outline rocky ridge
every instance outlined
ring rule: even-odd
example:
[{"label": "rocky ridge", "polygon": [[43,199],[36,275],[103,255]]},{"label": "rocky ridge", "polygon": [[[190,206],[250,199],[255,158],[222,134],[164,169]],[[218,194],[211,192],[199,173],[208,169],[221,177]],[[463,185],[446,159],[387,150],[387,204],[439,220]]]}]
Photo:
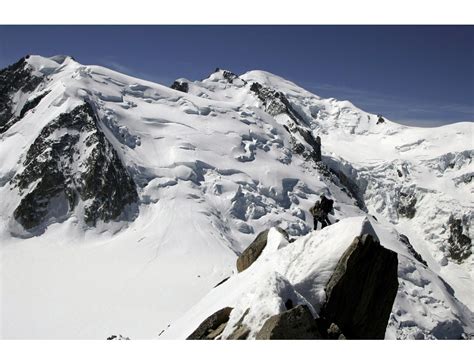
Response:
[{"label": "rocky ridge", "polygon": [[51,218],[63,221],[81,202],[85,224],[95,225],[98,220],[107,221],[119,218],[124,212],[127,206],[137,202],[138,196],[135,184],[124,167],[113,147],[104,136],[92,106],[87,102],[68,113],[62,114],[46,126],[30,147],[23,162],[23,167],[14,177],[11,182],[11,188],[17,188],[23,197],[14,212],[15,219],[27,229],[34,229]]},{"label": "rocky ridge", "polygon": [[[268,318],[254,335],[256,340],[293,340],[304,339],[308,340],[329,339],[383,339],[398,289],[397,271],[398,267],[397,254],[383,247],[370,235],[366,234],[355,238],[339,259],[324,289],[327,298],[316,315],[314,308],[310,309],[307,304],[300,304],[294,307],[292,299],[285,300],[285,310]],[[226,307],[216,312],[204,320],[199,326],[187,339],[221,339],[233,309]],[[247,339],[252,330],[243,324],[243,320],[253,307],[248,307],[238,322],[230,329],[231,333],[225,339]],[[257,260],[265,248],[268,237],[268,231],[263,231],[249,247],[253,252],[258,246],[260,253],[253,256],[253,262],[249,262],[247,267]],[[242,271],[242,260],[237,260],[238,272]],[[278,231],[286,239],[284,232]]]}]

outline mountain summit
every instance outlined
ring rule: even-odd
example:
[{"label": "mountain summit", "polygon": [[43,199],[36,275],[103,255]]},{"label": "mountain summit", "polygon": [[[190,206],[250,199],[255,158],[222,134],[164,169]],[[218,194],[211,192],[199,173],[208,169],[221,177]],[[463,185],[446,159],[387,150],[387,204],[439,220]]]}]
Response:
[{"label": "mountain summit", "polygon": [[[384,338],[462,338],[474,334],[473,314],[474,306],[472,223],[474,212],[472,158],[473,122],[457,123],[435,128],[408,127],[363,111],[348,101],[321,98],[289,81],[265,71],[251,71],[241,75],[218,69],[200,82],[179,78],[169,87],[138,79],[98,66],[84,66],[68,56],[28,56],[0,71],[0,236],[2,251],[1,337],[10,338],[106,338],[113,334],[136,338],[186,338],[210,315],[231,306],[219,337],[230,337],[234,328],[245,322],[247,338],[256,338],[266,319],[287,311],[286,300],[308,307],[302,314],[317,317],[325,308],[325,290],[339,259],[355,238],[366,234],[398,256],[398,285]],[[269,238],[256,263],[243,272],[237,272],[236,260],[260,233],[270,229]],[[323,195],[335,201],[330,227],[314,231],[309,209]],[[273,227],[281,229],[287,235],[282,239]]]}]

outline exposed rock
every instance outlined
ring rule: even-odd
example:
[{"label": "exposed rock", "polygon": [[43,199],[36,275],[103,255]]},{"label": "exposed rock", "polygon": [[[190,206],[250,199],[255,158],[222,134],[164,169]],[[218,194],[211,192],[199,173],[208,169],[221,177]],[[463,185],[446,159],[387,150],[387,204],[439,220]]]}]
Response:
[{"label": "exposed rock", "polygon": [[416,210],[415,206],[417,202],[417,199],[413,191],[401,191],[400,193],[400,197],[397,210],[399,215],[410,219],[414,217],[416,212]]},{"label": "exposed rock", "polygon": [[418,252],[414,249],[406,235],[400,234],[400,241],[405,245],[406,245],[411,255],[417,260],[421,263],[427,266],[427,264],[426,262]]},{"label": "exposed rock", "polygon": [[453,182],[454,182],[456,186],[458,186],[462,184],[469,184],[473,182],[474,180],[474,172],[469,172],[467,173],[462,175],[455,178],[453,178]]},{"label": "exposed rock", "polygon": [[239,87],[247,84],[247,81],[246,81],[241,78],[236,74],[230,71],[222,69],[218,67],[217,67],[214,72],[214,73],[221,72],[223,77],[227,82]]},{"label": "exposed rock", "polygon": [[344,253],[340,259],[326,287],[326,294],[327,298],[320,314],[329,321],[337,325],[348,339],[383,339],[392,307],[397,293],[398,285],[398,278],[397,273],[398,263],[397,254],[383,247],[368,234],[355,238],[353,242]]},{"label": "exposed rock", "polygon": [[242,325],[238,327],[226,338],[229,340],[246,340],[250,333],[250,329],[246,326],[244,325]]},{"label": "exposed rock", "polygon": [[255,240],[246,248],[238,258],[236,263],[238,272],[241,272],[246,269],[257,260],[260,255],[264,249],[267,243],[268,234],[269,230],[262,231],[264,232],[259,233]]},{"label": "exposed rock", "polygon": [[224,279],[216,284],[213,288],[215,288],[221,285],[227,281],[230,277],[231,276],[224,278]]},{"label": "exposed rock", "polygon": [[385,122],[385,119],[381,116],[383,115],[377,115],[377,124],[376,122],[377,126],[379,124],[381,124]]},{"label": "exposed rock", "polygon": [[189,90],[189,86],[187,82],[181,81],[174,81],[172,85],[171,84],[171,88],[179,91],[187,93]]},{"label": "exposed rock", "polygon": [[12,185],[19,188],[20,192],[26,192],[14,213],[15,219],[27,229],[34,228],[50,217],[61,219],[66,217],[77,205],[79,198],[84,202],[84,219],[87,224],[95,225],[98,219],[106,222],[118,218],[126,206],[137,201],[138,197],[135,184],[122,164],[116,152],[99,127],[97,118],[91,106],[86,103],[77,107],[68,113],[63,113],[44,128],[29,149],[23,164],[24,168],[11,181]]},{"label": "exposed rock", "polygon": [[24,115],[29,111],[35,108],[40,102],[49,92],[50,91],[47,91],[37,96],[31,100],[28,100],[24,105],[21,111],[20,112],[19,119],[23,118]]},{"label": "exposed rock", "polygon": [[187,340],[207,340],[214,339],[224,331],[226,325],[229,320],[230,314],[234,308],[226,307],[216,312],[204,320],[192,334],[187,337]]},{"label": "exposed rock", "polygon": [[340,329],[336,324],[329,321],[323,317],[319,316],[315,321],[318,329],[322,338],[322,339],[329,340],[345,340],[346,338]]},{"label": "exposed rock", "polygon": [[448,240],[448,251],[452,259],[460,263],[467,258],[472,254],[472,243],[471,239],[467,235],[463,233],[463,225],[461,219],[457,219],[451,216],[448,222],[450,233]]},{"label": "exposed rock", "polygon": [[238,78],[238,76],[232,72],[224,70],[223,71],[223,75],[226,80],[230,83],[233,83],[234,80]]},{"label": "exposed rock", "polygon": [[315,321],[309,309],[306,305],[298,305],[292,309],[270,317],[264,324],[256,336],[256,340],[297,340],[320,339],[322,338],[320,334]]},{"label": "exposed rock", "polygon": [[342,340],[346,339],[344,335],[340,329],[336,324],[332,323],[331,323],[327,331],[328,339],[333,340]]},{"label": "exposed rock", "polygon": [[[238,272],[241,272],[246,269],[255,262],[262,252],[267,245],[267,241],[269,229],[259,233],[255,239],[242,253],[238,258],[236,263]],[[277,226],[277,230],[281,233],[288,239],[288,233],[284,230],[278,227]]]},{"label": "exposed rock", "polygon": [[[311,159],[316,162],[321,162],[321,141],[320,136],[314,137],[311,130],[305,126],[305,119],[297,112],[283,93],[268,87],[263,86],[257,82],[251,84],[250,90],[255,93],[262,102],[266,112],[273,116],[284,113],[288,115],[292,121],[285,126],[286,130],[292,135],[292,148],[293,152],[303,155],[307,160]],[[299,134],[309,146],[309,150],[307,150],[303,144],[298,142],[294,136],[294,135]]]},{"label": "exposed rock", "polygon": [[235,324],[235,328],[233,332],[226,338],[229,340],[243,340],[247,339],[247,338],[250,333],[250,329],[244,324],[243,325],[243,321],[246,316],[250,311],[249,307],[244,313],[237,323]]},{"label": "exposed rock", "polygon": [[34,91],[43,80],[43,78],[33,75],[29,66],[24,57],[14,64],[0,71],[0,134],[5,132],[21,118],[14,117],[15,111],[15,106],[12,100],[12,96],[16,93],[20,91],[27,93]]},{"label": "exposed rock", "polygon": [[207,335],[206,339],[210,340],[214,340],[220,335],[221,335],[225,328],[227,324],[227,322],[223,322],[225,323],[220,324],[216,329],[212,331]]},{"label": "exposed rock", "polygon": [[130,340],[130,338],[125,336],[123,336],[119,334],[120,335],[112,335],[106,338],[108,339],[105,340]]},{"label": "exposed rock", "polygon": [[316,136],[315,143],[313,146],[315,155],[315,161],[319,162],[322,160],[321,145],[321,140],[320,136]]}]

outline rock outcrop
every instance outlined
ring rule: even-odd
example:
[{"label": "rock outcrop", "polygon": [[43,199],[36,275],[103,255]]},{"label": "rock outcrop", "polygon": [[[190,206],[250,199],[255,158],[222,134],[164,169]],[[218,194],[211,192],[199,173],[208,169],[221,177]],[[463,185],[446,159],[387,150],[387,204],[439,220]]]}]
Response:
[{"label": "rock outcrop", "polygon": [[5,132],[13,125],[20,120],[23,115],[19,117],[15,116],[15,108],[16,106],[13,100],[13,97],[16,93],[21,92],[27,94],[35,90],[43,80],[43,78],[33,75],[29,66],[24,57],[17,62],[4,69],[0,70],[0,134]]},{"label": "rock outcrop", "polygon": [[246,269],[255,262],[262,252],[265,247],[267,243],[268,234],[269,230],[266,230],[260,233],[259,233],[255,240],[246,248],[238,258],[236,264],[238,273]]},{"label": "rock outcrop", "polygon": [[105,340],[130,340],[130,338],[122,335],[120,334],[118,335],[112,335],[106,338],[108,339]]},{"label": "rock outcrop", "polygon": [[266,321],[256,336],[256,340],[303,340],[320,339],[322,338],[315,321],[309,309],[306,305],[299,305],[289,310],[273,316]]},{"label": "rock outcrop", "polygon": [[345,340],[346,338],[340,329],[336,324],[332,323],[329,327],[326,332],[327,333],[327,337],[326,338],[330,340]]},{"label": "rock outcrop", "polygon": [[174,81],[172,85],[171,84],[171,88],[182,92],[187,93],[189,90],[189,85],[187,82],[183,81]]},{"label": "rock outcrop", "polygon": [[[187,339],[246,339],[250,336],[260,340],[284,340],[313,339],[322,340],[361,339],[383,339],[398,289],[398,258],[396,253],[385,248],[369,234],[357,236],[341,256],[325,286],[325,299],[320,307],[319,312],[315,312],[313,305],[295,290],[293,298],[288,298],[288,289],[294,289],[288,281],[286,287],[279,285],[277,296],[282,299],[277,313],[268,318],[264,317],[260,327],[249,328],[249,321],[243,320],[248,314],[255,315],[254,307],[247,307],[240,320],[230,319],[232,308],[227,307],[218,311],[205,320]],[[256,260],[266,246],[269,231],[267,230],[258,235],[238,264],[240,271],[244,270]],[[234,322],[230,330],[227,326],[229,321]]]},{"label": "rock outcrop", "polygon": [[[306,159],[310,159],[316,162],[321,162],[321,140],[319,136],[314,137],[311,130],[306,125],[305,119],[297,112],[283,93],[268,87],[266,87],[255,81],[250,87],[250,90],[255,93],[262,102],[266,112],[273,116],[280,114],[287,114],[291,120],[288,124],[284,125],[287,130],[291,135],[291,140],[293,152],[303,155]],[[300,137],[307,143],[309,148],[305,147],[303,143],[297,141],[296,135]]]},{"label": "rock outcrop", "polygon": [[427,263],[422,257],[414,248],[410,242],[407,236],[403,234],[400,234],[400,241],[405,245],[406,245],[408,250],[413,257],[418,261],[426,266],[427,266]]},{"label": "rock outcrop", "polygon": [[132,204],[138,200],[136,185],[123,165],[117,153],[98,125],[98,120],[90,104],[86,103],[77,107],[70,112],[62,114],[45,127],[28,150],[22,169],[11,181],[12,187],[17,187],[23,195],[21,201],[14,212],[14,218],[26,229],[33,229],[50,218],[58,220],[66,218],[78,204],[79,200],[83,201],[84,221],[90,225],[95,225],[98,220],[107,221],[119,218],[127,205]]},{"label": "rock outcrop", "polygon": [[248,314],[250,310],[249,307],[243,314],[239,320],[234,326],[234,331],[226,338],[229,340],[243,340],[247,339],[247,338],[250,333],[250,329],[244,324],[243,323],[244,319]]},{"label": "rock outcrop", "polygon": [[204,320],[192,334],[187,337],[187,340],[213,340],[223,332],[229,319],[230,314],[234,308],[226,307],[216,312]]},{"label": "rock outcrop", "polygon": [[450,258],[460,263],[467,258],[472,254],[472,242],[470,238],[465,234],[464,234],[462,221],[461,219],[457,219],[451,216],[448,222],[450,233],[448,240],[448,251],[450,255]]},{"label": "rock outcrop", "polygon": [[40,102],[49,92],[50,91],[46,91],[41,94],[37,96],[30,100],[26,101],[24,105],[21,110],[18,118],[21,119],[27,112],[37,107]]},{"label": "rock outcrop", "polygon": [[319,331],[320,332],[323,339],[328,340],[345,340],[346,338],[338,326],[334,323],[332,323],[328,321],[324,318],[320,316],[315,320]]},{"label": "rock outcrop", "polygon": [[[269,230],[266,230],[258,234],[258,235],[255,239],[242,253],[238,258],[236,264],[238,273],[246,269],[255,262],[262,252],[267,245],[267,241]],[[288,240],[288,234],[282,228],[277,228],[279,232],[283,234]]]},{"label": "rock outcrop", "polygon": [[399,216],[405,217],[411,219],[415,216],[416,212],[416,207],[417,199],[414,193],[415,192],[410,190],[408,191],[400,191],[398,204],[397,209]]},{"label": "rock outcrop", "polygon": [[[239,80],[245,84],[246,84],[246,81],[243,80],[238,77],[239,76],[234,73],[226,70],[223,70],[223,77],[230,83],[234,83],[234,80]],[[219,70],[218,68],[217,70]]]},{"label": "rock outcrop", "polygon": [[341,257],[326,287],[326,301],[321,311],[321,316],[337,325],[348,339],[383,339],[392,307],[397,293],[398,285],[398,278],[397,273],[398,263],[397,254],[383,247],[368,234],[355,238],[353,242]]}]

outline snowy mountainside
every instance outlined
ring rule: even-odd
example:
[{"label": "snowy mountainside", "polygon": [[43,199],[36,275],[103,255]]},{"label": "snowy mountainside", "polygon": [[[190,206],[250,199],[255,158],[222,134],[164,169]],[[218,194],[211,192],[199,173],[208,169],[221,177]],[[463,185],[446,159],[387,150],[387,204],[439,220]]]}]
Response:
[{"label": "snowy mountainside", "polygon": [[[334,172],[349,191],[369,213],[399,227],[401,233],[408,235],[412,244],[430,261],[433,270],[443,272],[448,282],[453,285],[459,296],[474,308],[474,293],[471,287],[474,276],[474,258],[472,250],[474,206],[473,191],[474,124],[470,121],[433,128],[408,127],[360,110],[348,101],[340,101],[333,99],[323,99],[282,78],[263,71],[251,71],[240,77],[248,84],[258,83],[279,91],[284,94],[305,124],[321,138],[323,161]],[[205,93],[201,88],[190,87],[188,92]],[[206,84],[205,80],[197,85]]]},{"label": "snowy mountainside", "polygon": [[[376,216],[397,252],[403,251],[411,263],[399,266],[400,277],[410,283],[399,292],[387,333],[388,337],[430,337],[432,328],[447,326],[434,338],[472,332],[473,289],[472,248],[462,236],[472,240],[472,146],[472,123],[461,123],[434,129],[410,128],[385,120],[377,125],[378,117],[364,112],[346,101],[323,99],[277,76],[261,71],[252,71],[240,76],[220,69],[201,81],[177,80],[172,88],[141,80],[98,66],[84,66],[65,56],[50,57],[29,56],[0,77],[3,89],[0,114],[0,238],[2,243],[1,336],[8,338],[103,338],[115,333],[137,338],[153,338],[198,302],[216,283],[235,272],[235,259],[260,231],[276,225],[286,230],[293,238],[313,236],[309,207],[324,193],[336,200],[333,221],[369,214]],[[412,262],[411,254],[400,241],[400,234],[406,234],[414,247],[428,263],[428,268]],[[463,251],[461,260],[453,259],[449,248],[464,241],[456,252]],[[74,124],[75,116],[83,108],[86,113]],[[437,282],[443,278],[452,289]],[[383,245],[384,234],[377,232]]]}]

